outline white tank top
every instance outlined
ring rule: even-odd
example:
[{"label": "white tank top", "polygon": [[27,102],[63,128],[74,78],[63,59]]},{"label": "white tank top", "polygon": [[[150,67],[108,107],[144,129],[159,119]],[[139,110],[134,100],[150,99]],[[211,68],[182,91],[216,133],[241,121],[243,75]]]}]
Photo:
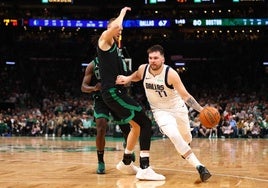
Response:
[{"label": "white tank top", "polygon": [[153,76],[149,71],[149,66],[151,65],[147,65],[145,68],[143,79],[143,84],[147,98],[148,101],[152,110],[160,109],[161,110],[168,110],[172,111],[177,110],[181,107],[185,107],[185,103],[184,102],[172,85],[168,85],[167,81],[167,77],[168,71],[170,67],[166,65],[164,65],[164,67],[162,71],[159,75]]}]

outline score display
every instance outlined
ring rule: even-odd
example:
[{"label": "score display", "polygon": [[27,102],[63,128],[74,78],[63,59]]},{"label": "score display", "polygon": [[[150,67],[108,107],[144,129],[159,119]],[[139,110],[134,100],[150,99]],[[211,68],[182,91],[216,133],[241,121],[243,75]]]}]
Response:
[{"label": "score display", "polygon": [[13,25],[11,26],[18,26],[18,20],[16,19],[3,19],[3,23],[5,24],[5,26]]},{"label": "score display", "polygon": [[[30,19],[29,22],[29,26],[37,27],[41,26],[42,27],[71,27],[90,28],[106,28],[108,23],[108,20],[71,20],[51,19]],[[127,20],[123,21],[123,27],[127,28],[142,27],[170,27],[170,20],[166,19],[162,19],[156,20],[152,19],[149,19],[145,20]]]},{"label": "score display", "polygon": [[[142,20],[138,19],[132,20],[123,20],[123,28],[167,28],[172,26],[189,27],[219,27],[226,26],[224,27],[241,26],[268,26],[268,18],[221,18],[217,19],[176,19],[172,20],[168,19],[150,19]],[[103,29],[107,28],[108,20],[75,20],[53,19],[29,19],[28,26],[33,27],[63,27],[84,28]],[[16,20],[8,19],[4,19],[3,22],[7,25],[11,22],[13,26],[17,26],[18,24]]]},{"label": "score display", "polygon": [[261,19],[253,18],[255,19],[243,18],[224,18],[222,19],[194,19],[192,22],[193,26],[264,26],[268,25],[268,19]]}]

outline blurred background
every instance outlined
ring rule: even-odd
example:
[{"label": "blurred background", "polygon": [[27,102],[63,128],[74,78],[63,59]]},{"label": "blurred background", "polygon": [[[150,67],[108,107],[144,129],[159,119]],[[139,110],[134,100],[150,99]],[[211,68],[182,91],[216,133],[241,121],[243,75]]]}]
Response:
[{"label": "blurred background", "polygon": [[[106,27],[109,19],[117,16],[123,6],[130,6],[133,10],[127,13],[124,22],[124,28],[121,47],[126,58],[132,61],[132,70],[136,70],[139,65],[147,62],[147,48],[154,44],[161,44],[165,49],[166,63],[178,71],[187,89],[198,99],[205,99],[204,104],[213,103],[219,103],[224,109],[227,103],[224,99],[241,100],[249,102],[255,100],[267,101],[268,55],[268,6],[266,0],[126,0],[0,0],[0,109],[6,113],[13,114],[24,109],[32,109],[37,108],[46,111],[50,100],[51,109],[55,110],[56,106],[64,106],[65,110],[81,107],[77,112],[85,111],[89,103],[79,104],[89,99],[89,95],[81,92],[80,88],[86,65],[96,56],[96,47],[92,39],[100,34]],[[146,104],[142,88],[138,82],[131,87],[136,98],[142,103]]]}]

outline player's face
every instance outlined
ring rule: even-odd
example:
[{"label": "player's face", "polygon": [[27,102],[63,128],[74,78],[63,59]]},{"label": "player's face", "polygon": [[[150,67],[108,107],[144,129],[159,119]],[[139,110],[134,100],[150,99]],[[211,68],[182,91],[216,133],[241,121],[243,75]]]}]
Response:
[{"label": "player's face", "polygon": [[115,40],[118,41],[119,41],[122,33],[122,30],[120,30],[114,37]]},{"label": "player's face", "polygon": [[164,58],[160,53],[159,51],[155,51],[157,52],[152,52],[148,54],[148,59],[151,69],[155,71],[160,69],[162,66],[164,62]]},{"label": "player's face", "polygon": [[[123,28],[119,28],[121,29],[113,36],[114,40],[118,42],[119,41],[122,34],[122,32]],[[111,23],[113,22],[111,22],[109,23],[107,28],[109,29],[111,27]]]}]

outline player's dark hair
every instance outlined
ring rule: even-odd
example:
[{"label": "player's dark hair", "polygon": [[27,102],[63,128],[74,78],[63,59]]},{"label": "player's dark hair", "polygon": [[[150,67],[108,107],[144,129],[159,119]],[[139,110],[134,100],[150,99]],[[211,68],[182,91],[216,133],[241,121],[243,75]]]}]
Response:
[{"label": "player's dark hair", "polygon": [[148,48],[147,52],[148,54],[154,52],[158,52],[159,51],[161,55],[165,56],[164,55],[164,50],[162,46],[158,44],[156,45],[154,45],[149,48]]}]

